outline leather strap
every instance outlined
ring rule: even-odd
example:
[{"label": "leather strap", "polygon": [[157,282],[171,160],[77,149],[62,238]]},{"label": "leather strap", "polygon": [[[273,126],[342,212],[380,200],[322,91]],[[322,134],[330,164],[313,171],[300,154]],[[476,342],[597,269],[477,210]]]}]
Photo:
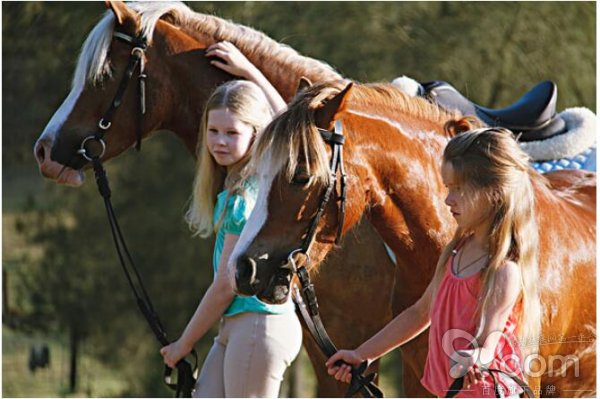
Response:
[{"label": "leather strap", "polygon": [[[302,295],[297,287],[294,287],[293,298],[300,312],[309,331],[322,352],[328,358],[337,352],[337,349],[328,335],[320,317],[314,286],[311,281],[307,270],[303,265],[296,270],[302,289]],[[353,365],[351,369],[352,378],[348,389],[346,393],[346,397],[352,397],[359,392],[364,398],[383,398],[384,394],[374,382],[377,375],[375,372],[367,375],[362,375],[368,366],[366,361],[357,367]],[[339,361],[335,363],[340,366],[343,361]],[[306,303],[302,297],[306,298]]]},{"label": "leather strap", "polygon": [[[92,157],[92,163],[99,192],[103,198],[116,250],[123,270],[136,300],[138,306],[155,336],[161,345],[165,346],[170,343],[165,330],[154,308],[145,288],[141,277],[129,251],[119,225],[110,199],[111,193],[107,176],[99,157]],[[165,365],[164,380],[167,385],[176,391],[176,397],[190,397],[195,384],[195,377],[198,367],[197,353],[193,349],[191,355],[196,359],[194,367],[185,359],[181,359],[176,366],[178,372],[176,384],[171,382],[172,369]]]},{"label": "leather strap", "polygon": [[[494,373],[502,374],[512,379],[516,383],[523,389],[523,393],[520,394],[520,397],[525,397],[526,394],[528,398],[533,398],[534,396],[533,392],[526,382],[516,376],[511,375],[502,370],[490,368],[491,369],[484,368],[480,368],[482,372],[488,372],[492,378],[493,382],[495,397],[500,398],[502,397],[502,393],[500,389]],[[458,394],[462,389],[464,382],[464,376],[461,377],[454,380],[454,381],[448,389],[445,398],[452,398]]]}]

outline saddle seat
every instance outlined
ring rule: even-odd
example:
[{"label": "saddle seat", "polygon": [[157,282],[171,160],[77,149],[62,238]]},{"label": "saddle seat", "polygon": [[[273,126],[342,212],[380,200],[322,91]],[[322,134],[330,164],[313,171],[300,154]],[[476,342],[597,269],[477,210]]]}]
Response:
[{"label": "saddle seat", "polygon": [[475,115],[489,126],[496,126],[505,127],[513,131],[516,135],[520,135],[520,141],[525,142],[543,140],[563,133],[567,130],[564,120],[556,116],[557,86],[553,81],[544,81],[536,85],[510,106],[499,109],[493,109],[481,106],[468,99],[450,84],[444,81],[432,81],[421,84],[423,90],[419,94],[447,109],[456,109],[464,115]]}]

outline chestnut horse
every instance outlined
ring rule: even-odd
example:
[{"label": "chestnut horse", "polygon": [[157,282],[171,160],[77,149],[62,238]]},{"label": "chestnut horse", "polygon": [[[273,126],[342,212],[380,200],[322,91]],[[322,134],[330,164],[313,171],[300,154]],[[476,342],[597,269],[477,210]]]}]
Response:
[{"label": "chestnut horse", "polygon": [[[277,302],[274,287],[280,292],[289,288],[281,273],[291,273],[282,267],[291,252],[301,247],[323,198],[323,192],[335,171],[328,170],[332,152],[316,127],[332,131],[335,121],[341,122],[345,138],[343,163],[348,177],[345,219],[339,218],[341,199],[334,194],[326,204],[308,254],[314,268],[332,249],[340,220],[344,220],[342,233],[348,232],[363,216],[367,218],[397,255],[403,291],[398,299],[404,309],[413,304],[424,292],[431,279],[442,248],[457,226],[443,200],[447,194],[439,171],[444,147],[448,140],[443,129],[445,122],[456,117],[419,98],[410,98],[392,85],[349,85],[344,89],[338,84],[311,87],[298,94],[286,112],[277,117],[267,128],[257,144],[256,165],[260,179],[259,198],[249,221],[251,228],[243,231],[228,266],[234,268],[241,294],[256,294],[267,301]],[[522,343],[539,350],[539,358],[533,358],[536,374],[529,373],[529,383],[540,396],[593,396],[595,392],[596,369],[595,346],[596,335],[595,246],[596,175],[592,172],[566,170],[545,174],[549,186],[535,186],[537,219],[540,233],[540,292],[544,311],[542,335],[536,342]],[[402,347],[404,359],[422,372],[426,357],[426,344],[418,348],[411,342]],[[255,283],[247,280],[249,264],[254,268]],[[338,278],[343,279],[353,275],[353,270],[349,268]],[[300,254],[296,262],[303,265],[307,259]],[[340,192],[339,182],[334,182],[334,192]]]},{"label": "chestnut horse", "polygon": [[[42,174],[59,183],[78,186],[84,182],[83,170],[90,167],[76,152],[83,138],[93,133],[103,112],[109,107],[125,69],[131,48],[128,44],[112,39],[113,29],[135,36],[142,31],[150,41],[145,54],[147,85],[146,95],[147,111],[142,123],[144,138],[159,130],[171,130],[181,139],[191,154],[195,157],[201,113],[208,97],[218,85],[235,78],[210,65],[203,50],[216,41],[227,40],[235,44],[264,74],[287,101],[294,95],[300,75],[316,81],[342,79],[332,68],[316,60],[300,55],[290,48],[279,44],[260,32],[211,16],[194,13],[186,5],[160,2],[147,4],[113,2],[107,5],[111,8],[92,30],[85,42],[75,72],[72,91],[51,119],[35,146],[34,152]],[[355,346],[378,330],[391,319],[391,301],[395,270],[380,238],[369,224],[362,223],[341,250],[330,258],[321,272],[313,277],[317,292],[321,300],[321,309],[325,325],[335,343],[342,346]],[[122,102],[105,137],[107,146],[103,161],[116,157],[135,143],[137,95],[135,81],[127,88]],[[329,377],[324,366],[325,359],[306,330],[304,342],[317,376],[319,396],[343,396],[347,387]],[[348,291],[358,300],[354,312],[345,310]],[[341,280],[337,276],[348,269],[355,271],[352,279]],[[348,323],[362,328],[347,329]],[[418,386],[416,391],[407,390],[416,396],[420,393]],[[380,287],[375,293],[370,288]]]}]

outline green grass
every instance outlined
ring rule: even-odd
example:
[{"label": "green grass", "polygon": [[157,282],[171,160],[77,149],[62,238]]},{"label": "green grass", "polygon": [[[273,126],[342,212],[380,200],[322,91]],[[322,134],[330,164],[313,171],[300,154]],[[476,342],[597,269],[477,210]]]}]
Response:
[{"label": "green grass", "polygon": [[[60,337],[51,337],[38,334],[32,335],[16,331],[3,325],[2,332],[2,397],[120,397],[127,387],[127,382],[119,377],[117,373],[111,370],[86,354],[84,344],[79,358],[78,389],[73,393],[69,393],[69,350],[65,340]],[[43,369],[37,369],[33,374],[28,367],[29,355],[32,345],[38,345],[46,343],[50,350],[50,366]]]}]

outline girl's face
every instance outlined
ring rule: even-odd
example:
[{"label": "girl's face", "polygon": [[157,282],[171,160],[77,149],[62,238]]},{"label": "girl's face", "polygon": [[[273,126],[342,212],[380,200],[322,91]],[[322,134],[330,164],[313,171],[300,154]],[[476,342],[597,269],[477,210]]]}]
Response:
[{"label": "girl's face", "polygon": [[476,230],[478,227],[487,225],[488,220],[491,213],[491,207],[485,195],[473,192],[465,187],[461,187],[455,174],[452,164],[448,162],[444,162],[441,169],[442,178],[445,186],[448,188],[448,194],[445,200],[446,205],[448,206],[459,227],[465,230]]},{"label": "girl's face", "polygon": [[226,108],[219,108],[208,111],[207,120],[207,132],[206,143],[209,152],[219,165],[228,167],[233,165],[242,159],[248,151],[252,142],[254,135],[254,131],[253,127],[241,121]]}]

